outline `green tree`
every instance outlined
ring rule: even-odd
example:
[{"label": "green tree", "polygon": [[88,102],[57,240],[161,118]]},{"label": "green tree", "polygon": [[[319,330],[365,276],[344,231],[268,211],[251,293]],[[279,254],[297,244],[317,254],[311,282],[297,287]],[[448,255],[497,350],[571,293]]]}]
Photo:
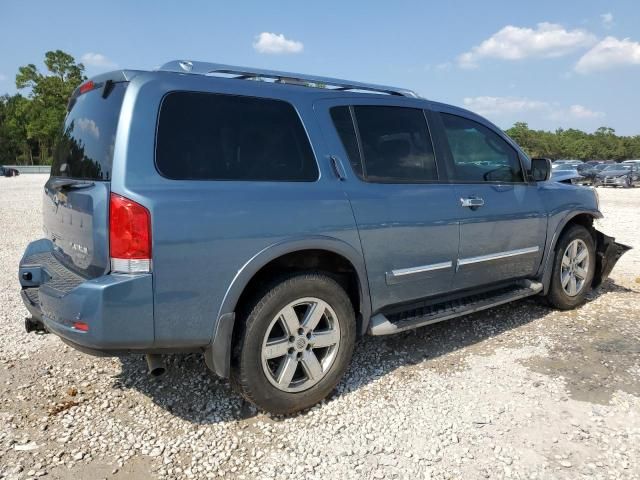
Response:
[{"label": "green tree", "polygon": [[609,127],[601,127],[591,134],[575,129],[559,129],[553,132],[530,129],[526,123],[518,122],[506,131],[525,151],[530,157],[547,157],[553,159],[610,160],[621,160],[640,157],[640,136],[626,137],[616,135],[615,130]]},{"label": "green tree", "polygon": [[22,164],[33,163],[31,156],[31,149],[27,133],[27,112],[29,108],[29,100],[19,94],[11,96],[7,95],[0,96],[0,164]]},{"label": "green tree", "polygon": [[46,52],[44,63],[48,72],[42,74],[33,63],[20,67],[16,77],[16,87],[21,90],[28,90],[29,103],[26,112],[26,134],[30,144],[29,157],[33,157],[34,146],[38,153],[39,163],[50,163],[51,159],[54,140],[65,116],[67,102],[74,89],[87,78],[84,75],[84,66],[80,63],[76,63],[74,57],[60,50]]}]

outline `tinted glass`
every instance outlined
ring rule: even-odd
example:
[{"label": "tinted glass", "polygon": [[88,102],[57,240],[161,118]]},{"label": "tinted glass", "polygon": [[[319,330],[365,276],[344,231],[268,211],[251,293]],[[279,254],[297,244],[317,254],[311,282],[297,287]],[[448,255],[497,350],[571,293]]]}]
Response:
[{"label": "tinted glass", "polygon": [[472,182],[523,182],[523,174],[517,152],[502,138],[496,133],[477,122],[458,116],[447,114],[442,114],[442,118],[453,161],[452,179],[457,181]]},{"label": "tinted glass", "polygon": [[162,174],[173,179],[216,180],[294,181],[315,181],[318,176],[317,166],[308,139],[298,116],[292,106],[285,102],[270,99],[191,92],[175,92],[166,96],[162,103],[157,134],[156,157],[157,167]]},{"label": "tinted glass", "polygon": [[381,106],[355,106],[354,111],[361,142],[364,162],[364,173],[367,181],[380,182],[412,183],[437,180],[437,171],[433,149],[423,111],[419,109]]},{"label": "tinted glass", "polygon": [[356,134],[349,107],[344,106],[335,107],[330,110],[331,115],[334,125],[346,151],[353,170],[359,177],[363,177],[362,165],[358,147]]},{"label": "tinted glass", "polygon": [[65,120],[63,127],[56,141],[51,171],[51,175],[65,177],[94,180],[110,180],[117,123],[127,82],[114,83],[113,90],[103,99],[103,88],[97,88],[77,97]]}]

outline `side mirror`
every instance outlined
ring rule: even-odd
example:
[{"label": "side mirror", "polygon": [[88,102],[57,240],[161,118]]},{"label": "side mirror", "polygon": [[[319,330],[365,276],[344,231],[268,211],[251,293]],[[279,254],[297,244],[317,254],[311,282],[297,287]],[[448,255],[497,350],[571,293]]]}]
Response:
[{"label": "side mirror", "polygon": [[532,181],[540,182],[549,180],[552,170],[552,163],[550,159],[546,158],[532,158],[531,161],[531,169],[529,173],[529,176]]}]

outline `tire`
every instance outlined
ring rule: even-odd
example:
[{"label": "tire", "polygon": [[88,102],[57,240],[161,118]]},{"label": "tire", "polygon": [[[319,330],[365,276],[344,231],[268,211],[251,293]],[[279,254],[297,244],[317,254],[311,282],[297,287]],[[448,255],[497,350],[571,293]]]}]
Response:
[{"label": "tire", "polygon": [[[549,291],[546,298],[551,306],[561,310],[567,310],[575,308],[583,304],[586,300],[586,296],[591,288],[596,266],[595,245],[594,238],[586,228],[580,225],[571,225],[561,236],[556,247],[551,281]],[[571,257],[573,252],[567,250],[570,245],[576,245],[578,253],[572,268]],[[585,260],[577,262],[582,254],[583,249],[586,249],[587,255]],[[573,283],[572,276],[576,283]]]},{"label": "tire", "polygon": [[629,178],[626,178],[625,181],[624,185],[623,183],[623,188],[630,188],[632,186]]},{"label": "tire", "polygon": [[[309,272],[279,279],[263,290],[247,307],[248,315],[239,318],[242,329],[236,333],[231,373],[231,383],[244,398],[261,409],[274,414],[289,414],[311,407],[329,395],[343,376],[351,360],[356,336],[356,325],[353,307],[345,291],[335,280],[323,273]],[[314,328],[307,328],[318,319]],[[323,315],[310,315],[316,311]]]}]

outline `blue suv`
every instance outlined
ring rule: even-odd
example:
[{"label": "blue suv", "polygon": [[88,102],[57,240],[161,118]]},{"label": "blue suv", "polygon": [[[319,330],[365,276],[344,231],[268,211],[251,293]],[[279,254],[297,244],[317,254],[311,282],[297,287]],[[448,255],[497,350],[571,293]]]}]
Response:
[{"label": "blue suv", "polygon": [[190,61],[172,61],[156,71],[117,71],[90,79],[73,93],[57,144],[51,175],[44,188],[44,238],[29,245],[18,267],[23,299],[32,317],[26,320],[27,330],[49,330],[80,351],[98,355],[146,354],[151,374],[163,372],[162,354],[200,351],[212,372],[229,379],[246,399],[273,413],[290,413],[313,405],[331,393],[349,365],[356,339],[364,335],[387,335],[456,317],[529,296],[543,296],[555,308],[570,309],[584,303],[587,292],[605,279],[626,247],[594,229],[593,220],[601,217],[595,190],[549,181],[550,161],[530,158],[496,126],[467,110],[422,99],[409,90],[329,78]]}]

